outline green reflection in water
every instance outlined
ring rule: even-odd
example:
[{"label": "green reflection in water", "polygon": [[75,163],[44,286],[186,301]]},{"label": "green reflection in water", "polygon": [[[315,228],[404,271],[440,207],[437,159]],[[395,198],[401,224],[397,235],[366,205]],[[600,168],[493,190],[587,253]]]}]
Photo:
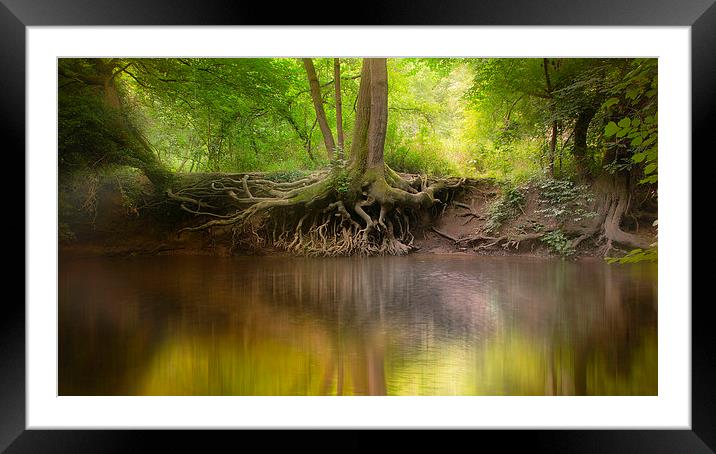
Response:
[{"label": "green reflection in water", "polygon": [[495,257],[414,256],[405,258],[327,259],[156,257],[131,260],[100,259],[64,261],[60,269],[60,394],[181,395],[592,395],[657,394],[656,267],[652,265],[613,266],[596,261],[573,262]]}]

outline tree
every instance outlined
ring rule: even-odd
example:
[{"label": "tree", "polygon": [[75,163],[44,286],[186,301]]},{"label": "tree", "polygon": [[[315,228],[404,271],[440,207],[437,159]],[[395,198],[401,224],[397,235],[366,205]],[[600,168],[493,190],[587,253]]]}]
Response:
[{"label": "tree", "polygon": [[312,60],[309,58],[304,58],[303,61],[308,78],[310,87],[310,91],[316,114],[317,120],[323,136],[328,158],[333,160],[333,155],[335,148],[335,142],[323,108],[320,86]]},{"label": "tree", "polygon": [[341,85],[340,76],[341,78],[340,63],[340,58],[334,58],[334,79],[335,93],[336,115],[337,136],[338,144],[338,158],[343,159],[344,140],[342,106]]},{"label": "tree", "polygon": [[304,67],[300,60],[255,58],[227,59],[215,58],[162,58],[158,59],[132,59],[133,64],[123,75],[121,82],[134,101],[133,117],[146,133],[149,140],[168,157],[167,166],[177,168],[186,157],[178,154],[176,149],[188,147],[190,142],[199,141],[198,145],[190,156],[196,171],[239,171],[252,170],[289,159],[294,165],[312,167],[314,161],[319,165],[324,161],[315,155],[316,137],[316,123]]},{"label": "tree", "polygon": [[555,154],[558,131],[558,120],[556,114],[556,110],[553,91],[554,91],[550,76],[550,69],[551,64],[548,58],[543,58],[543,65],[546,87],[545,91],[550,99],[550,108],[551,124],[550,131],[549,154],[549,166],[550,176],[554,177],[555,173],[554,172]]},{"label": "tree", "polygon": [[[498,59],[476,61],[476,78],[472,93],[473,99],[485,99],[503,109],[520,110],[523,123],[539,125],[533,132],[528,129],[523,133],[542,135],[549,129],[548,162],[549,175],[554,176],[554,161],[559,125],[572,130],[565,142],[572,141],[571,151],[577,178],[590,185],[596,195],[593,208],[595,214],[586,225],[561,226],[572,238],[570,247],[575,248],[584,240],[591,239],[605,244],[604,253],[608,254],[613,245],[617,244],[631,248],[647,248],[649,240],[621,228],[625,217],[638,208],[634,195],[634,163],[631,156],[646,161],[649,156],[657,157],[651,141],[644,146],[641,140],[646,141],[645,131],[636,132],[631,130],[630,120],[636,107],[629,97],[638,99],[655,110],[651,116],[644,114],[640,128],[644,130],[647,121],[654,121],[656,105],[656,90],[652,86],[656,76],[656,60],[604,59],[561,59],[557,62],[543,59]],[[644,172],[655,171],[656,165],[644,165]],[[592,126],[596,123],[608,124],[602,131]],[[646,64],[651,70],[647,76],[641,68]],[[590,129],[593,139],[590,146]],[[543,75],[538,75],[538,66]],[[540,79],[545,83],[539,87]]]},{"label": "tree", "polygon": [[[609,253],[614,243],[641,250],[650,249],[651,242],[647,239],[622,229],[622,222],[627,213],[638,205],[632,202],[632,196],[635,192],[636,174],[635,167],[646,161],[643,171],[647,176],[640,181],[649,184],[656,183],[656,174],[657,138],[656,133],[657,111],[657,59],[639,59],[623,62],[615,82],[609,85],[608,91],[613,96],[605,101],[601,107],[607,123],[603,131],[604,149],[602,161],[602,170],[595,176],[594,187],[598,197],[597,204],[597,214],[590,225],[585,227],[573,243],[575,247],[582,241],[595,235],[606,242],[605,255]],[[618,122],[611,121],[614,117]]]},{"label": "tree", "polygon": [[[410,251],[413,238],[410,229],[410,220],[415,211],[429,208],[440,201],[438,193],[458,186],[463,180],[435,180],[430,185],[425,177],[408,181],[384,164],[384,150],[388,116],[388,91],[387,60],[383,58],[363,59],[349,159],[346,167],[335,166],[294,182],[277,182],[246,174],[239,180],[232,176],[219,178],[209,177],[186,188],[166,191],[186,211],[213,219],[182,231],[194,231],[229,225],[234,231],[247,228],[262,232],[275,244],[288,250],[318,255],[382,254],[401,255]],[[315,113],[320,117],[321,104],[314,98]],[[310,79],[312,65],[304,61]],[[276,226],[281,226],[279,235],[274,234]],[[221,195],[221,203],[214,201]],[[205,201],[208,194],[212,203]]]},{"label": "tree", "polygon": [[81,164],[76,161],[94,160],[95,164],[103,161],[103,165],[117,164],[131,166],[142,169],[159,190],[166,187],[172,179],[171,174],[161,164],[153,148],[138,128],[134,125],[126,111],[117,83],[118,75],[125,71],[131,64],[115,59],[91,59],[69,60],[61,59],[58,64],[59,84],[60,161],[62,167],[77,165],[92,167],[94,164]]}]

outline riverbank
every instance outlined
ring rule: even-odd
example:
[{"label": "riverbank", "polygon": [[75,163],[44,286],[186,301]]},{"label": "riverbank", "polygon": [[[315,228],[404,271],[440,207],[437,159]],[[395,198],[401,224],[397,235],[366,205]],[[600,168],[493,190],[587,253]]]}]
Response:
[{"label": "riverbank", "polygon": [[[413,235],[412,252],[424,254],[458,254],[586,257],[623,254],[628,250],[609,245],[609,249],[596,237],[572,247],[575,232],[588,226],[594,216],[594,196],[590,188],[559,180],[535,181],[517,186],[510,186],[488,179],[468,179],[444,203],[414,217],[411,226]],[[274,247],[250,230],[237,235],[229,227],[177,234],[182,228],[195,225],[198,217],[180,209],[177,204],[154,192],[150,182],[138,173],[119,173],[112,176],[73,179],[60,188],[59,237],[61,254],[117,256],[162,255],[288,255],[285,251]],[[623,228],[652,242],[655,237],[655,212],[624,220]]]}]

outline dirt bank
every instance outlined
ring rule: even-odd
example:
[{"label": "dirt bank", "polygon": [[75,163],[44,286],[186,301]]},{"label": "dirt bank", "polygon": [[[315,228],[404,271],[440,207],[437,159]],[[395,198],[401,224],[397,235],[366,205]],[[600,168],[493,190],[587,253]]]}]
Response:
[{"label": "dirt bank", "polygon": [[[576,248],[569,248],[574,235],[569,233],[589,222],[593,207],[593,197],[589,189],[566,182],[535,182],[517,187],[502,186],[491,180],[468,179],[446,202],[415,218],[413,250],[418,253],[447,253],[495,255],[567,256],[571,257],[602,256],[607,252],[597,237],[580,243]],[[257,236],[247,232],[237,237],[229,228],[214,228],[205,231],[177,233],[182,228],[196,224],[196,217],[178,208],[177,204],[164,196],[154,194],[151,182],[137,173],[121,173],[108,177],[77,177],[61,185],[59,196],[59,241],[62,254],[131,256],[136,255],[202,254],[211,255],[282,255],[286,252],[275,248]],[[631,217],[624,228],[650,242],[654,241],[656,232],[652,225],[657,216],[655,212]],[[617,249],[610,245],[609,256],[626,252],[627,248]]]}]

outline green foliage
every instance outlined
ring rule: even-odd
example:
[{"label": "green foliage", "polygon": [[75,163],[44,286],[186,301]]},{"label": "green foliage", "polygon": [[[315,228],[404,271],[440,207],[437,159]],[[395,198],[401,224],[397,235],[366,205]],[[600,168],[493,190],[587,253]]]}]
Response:
[{"label": "green foliage", "polygon": [[[107,110],[104,105],[103,100],[95,88],[78,82],[63,82],[60,86],[58,98],[58,155],[60,170],[82,170],[94,167],[98,164],[113,164],[124,160],[126,151],[116,140],[116,132],[112,125],[114,113]],[[59,59],[60,70],[76,73],[80,72],[93,75],[94,68],[88,61]]]},{"label": "green foliage", "polygon": [[441,156],[439,145],[436,144],[430,147],[426,147],[422,144],[412,148],[407,145],[387,148],[384,156],[386,164],[397,171],[411,173],[422,173],[439,176],[452,175],[460,173],[456,166]]},{"label": "green foliage", "polygon": [[441,62],[431,62],[432,59],[390,59],[389,64],[388,128],[386,138],[385,159],[387,164],[398,171],[436,175],[453,175],[467,173],[468,152],[457,137],[456,132],[462,130],[467,112],[462,96],[469,85],[469,71],[460,60],[445,59]]},{"label": "green foliage", "polygon": [[572,256],[575,252],[571,246],[571,242],[564,233],[559,229],[558,229],[545,233],[539,240],[546,244],[547,244],[554,253],[564,256]]},{"label": "green foliage", "polygon": [[58,222],[58,239],[60,243],[70,243],[76,241],[76,237],[74,233],[68,223],[64,222]]},{"label": "green foliage", "polygon": [[640,184],[652,184],[658,181],[657,169],[658,165],[658,136],[657,87],[658,64],[656,59],[636,59],[631,62],[629,71],[620,83],[615,84],[611,92],[612,96],[603,103],[602,107],[610,119],[604,127],[604,138],[609,139],[606,144],[607,150],[616,156],[626,156],[626,158],[615,159],[605,164],[605,168],[613,173],[619,171],[629,171],[634,167],[639,167],[644,175],[640,180]]},{"label": "green foliage", "polygon": [[330,163],[331,173],[334,179],[333,184],[338,193],[345,194],[349,192],[351,180],[347,167],[347,161],[344,159],[336,158]]},{"label": "green foliage", "polygon": [[264,176],[265,179],[278,183],[295,181],[304,177],[308,176],[310,172],[299,170],[293,169],[295,170],[279,171],[274,171],[266,173]]},{"label": "green foliage", "polygon": [[[450,59],[389,58],[388,120],[384,160],[395,170],[414,173],[490,177],[518,184],[546,175],[550,166],[561,180],[575,172],[574,133],[576,119],[586,109],[600,109],[591,126],[586,154],[593,169],[602,166],[598,158],[616,150],[619,158],[605,162],[610,171],[639,169],[644,184],[657,181],[656,59],[550,59],[532,58]],[[132,120],[139,135],[151,145],[151,156],[137,156],[117,139],[114,114],[105,108],[97,87],[81,82],[80,78],[97,76],[97,59],[60,59],[60,87],[59,102],[59,153],[61,173],[118,164],[140,168],[159,167],[178,172],[310,171],[329,165],[308,88],[306,73],[300,60],[288,58],[125,58],[100,61],[112,65],[124,115]],[[354,108],[360,81],[361,58],[340,59],[346,156],[350,153]],[[336,132],[332,58],[318,58],[314,60],[329,125]],[[549,135],[554,122],[559,126],[555,152],[549,152]]]},{"label": "green foliage", "polygon": [[639,248],[629,251],[625,256],[618,258],[606,258],[607,262],[611,264],[617,263],[621,264],[634,263],[646,261],[649,262],[658,262],[658,248],[655,246],[643,250]]},{"label": "green foliage", "polygon": [[487,218],[484,228],[486,232],[497,232],[504,222],[515,217],[518,213],[522,211],[526,200],[524,194],[517,188],[507,185],[503,189],[501,198],[492,203],[487,210]]},{"label": "green foliage", "polygon": [[114,180],[117,190],[122,200],[122,204],[128,215],[138,216],[140,207],[144,204],[147,195],[141,186],[136,183],[139,177],[139,173],[136,169],[125,167],[107,169],[100,173],[99,177],[103,179],[110,179]]},{"label": "green foliage", "polygon": [[539,195],[537,201],[541,208],[537,209],[536,212],[555,219],[561,222],[571,220],[578,222],[593,217],[597,214],[589,210],[593,200],[593,196],[586,185],[577,185],[573,182],[569,180],[557,180],[547,179],[535,183],[539,190]]}]

